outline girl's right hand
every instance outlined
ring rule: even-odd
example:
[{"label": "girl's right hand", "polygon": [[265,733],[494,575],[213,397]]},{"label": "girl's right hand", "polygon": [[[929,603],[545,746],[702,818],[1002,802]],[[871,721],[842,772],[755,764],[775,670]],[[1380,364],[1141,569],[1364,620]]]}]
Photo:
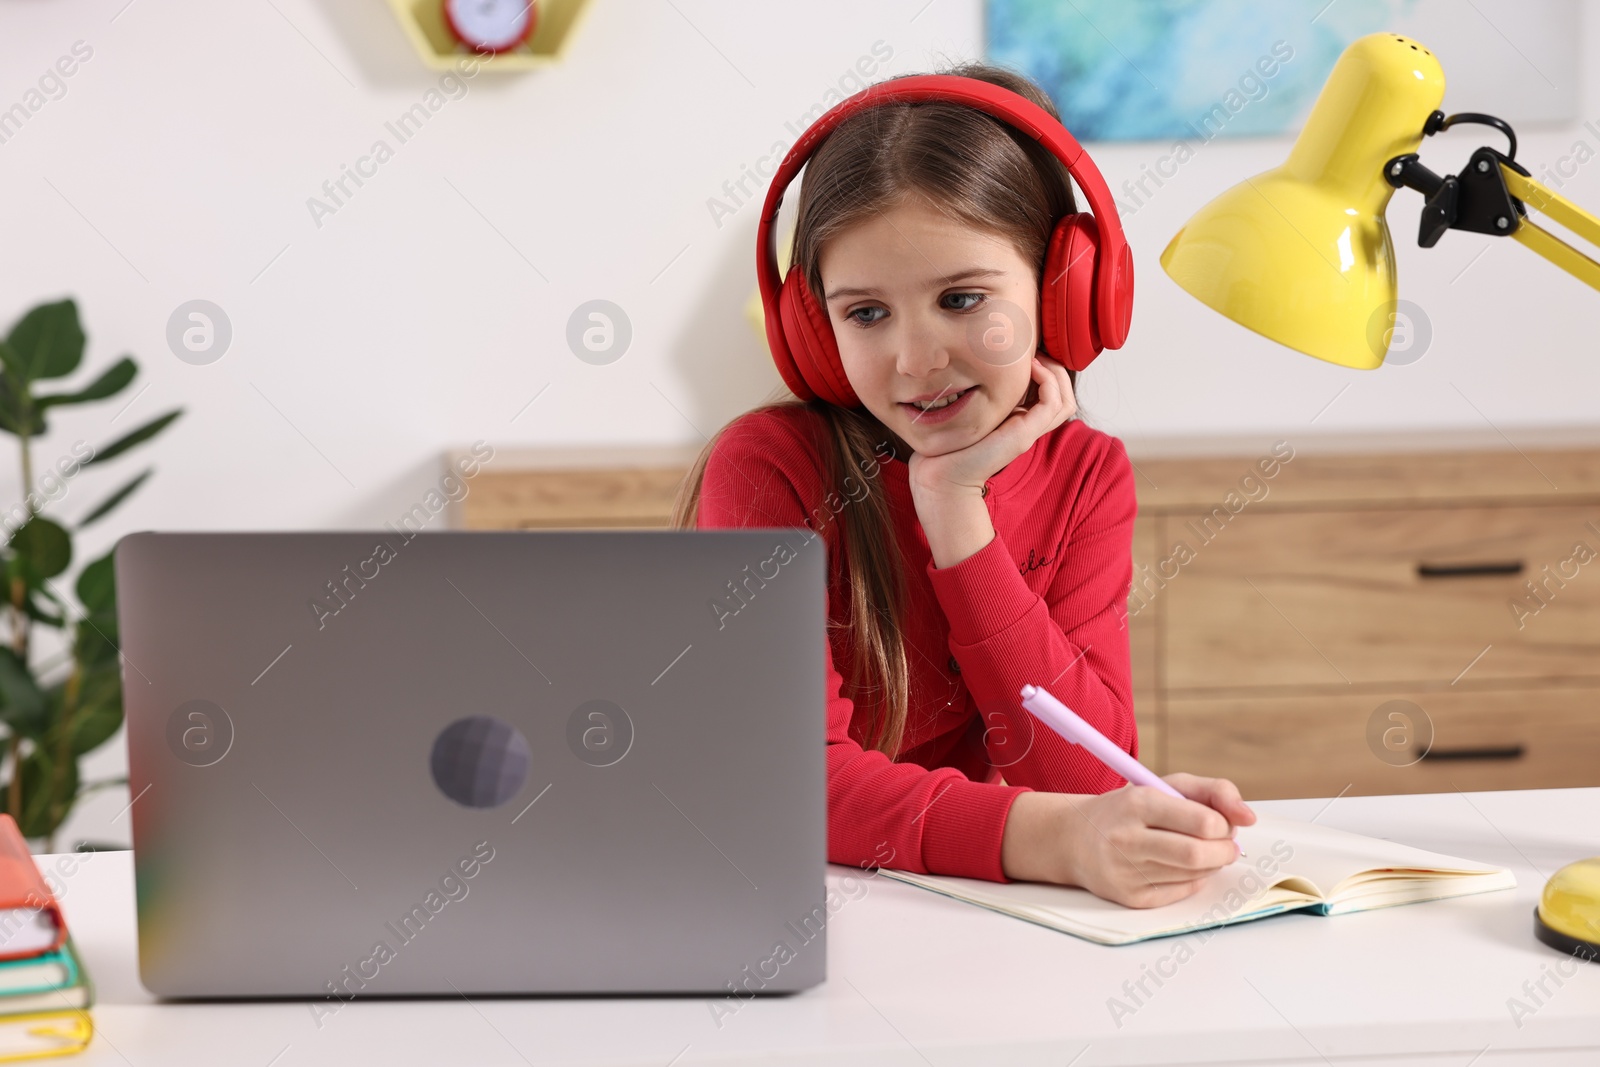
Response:
[{"label": "girl's right hand", "polygon": [[1194,894],[1209,874],[1234,862],[1239,857],[1233,837],[1233,826],[1254,824],[1256,817],[1231,781],[1178,772],[1163,778],[1188,799],[1177,799],[1153,787],[1129,785],[1103,794],[1067,794],[1036,791],[1018,795],[1009,813],[1002,846],[1002,866],[1008,878],[1080,886],[1104,898],[1133,908],[1164,906]]}]

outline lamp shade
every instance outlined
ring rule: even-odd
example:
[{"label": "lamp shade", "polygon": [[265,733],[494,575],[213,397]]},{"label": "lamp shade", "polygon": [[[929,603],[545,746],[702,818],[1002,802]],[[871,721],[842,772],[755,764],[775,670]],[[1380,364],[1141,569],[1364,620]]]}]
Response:
[{"label": "lamp shade", "polygon": [[1337,61],[1285,163],[1231,187],[1202,208],[1171,240],[1159,259],[1167,273],[1191,295],[1240,324],[1300,352],[1352,368],[1371,369],[1381,366],[1390,341],[1397,295],[1393,246],[1384,213],[1394,190],[1382,176],[1386,161],[1419,148],[1427,118],[1443,102],[1444,74],[1436,58],[1420,44],[1399,34],[1373,33],[1350,43]]}]

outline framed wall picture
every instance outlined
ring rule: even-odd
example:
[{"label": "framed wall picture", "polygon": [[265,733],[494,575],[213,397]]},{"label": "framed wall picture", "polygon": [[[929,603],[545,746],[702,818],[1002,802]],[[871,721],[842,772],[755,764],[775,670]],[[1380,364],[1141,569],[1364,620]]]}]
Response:
[{"label": "framed wall picture", "polygon": [[1483,111],[1498,115],[1515,125],[1569,124],[1579,119],[1578,0],[1298,0],[985,0],[987,60],[1018,69],[1038,81],[1057,103],[1065,124],[1081,140],[1160,140],[1291,134],[1297,130],[1341,52],[1354,39],[1378,31],[1401,33],[1425,44],[1442,62],[1447,80],[1445,111]]}]

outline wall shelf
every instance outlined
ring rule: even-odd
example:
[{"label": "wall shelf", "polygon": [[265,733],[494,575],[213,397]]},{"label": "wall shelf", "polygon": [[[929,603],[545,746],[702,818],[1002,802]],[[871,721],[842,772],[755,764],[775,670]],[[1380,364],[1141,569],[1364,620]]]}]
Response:
[{"label": "wall shelf", "polygon": [[[511,71],[535,69],[560,60],[580,18],[590,5],[590,0],[538,0],[538,22],[532,36],[516,49],[482,58],[481,70]],[[389,0],[390,7],[424,63],[435,70],[452,69],[458,61],[474,56],[473,51],[454,37],[445,21],[442,0]]]}]

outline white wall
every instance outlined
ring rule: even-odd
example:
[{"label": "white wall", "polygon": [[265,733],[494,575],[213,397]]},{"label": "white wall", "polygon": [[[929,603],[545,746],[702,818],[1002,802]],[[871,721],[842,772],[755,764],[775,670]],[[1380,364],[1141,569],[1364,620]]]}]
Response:
[{"label": "white wall", "polygon": [[[146,454],[158,472],[111,522],[84,538],[85,558],[105,552],[118,534],[138,528],[287,529],[372,527],[408,508],[434,480],[441,450],[483,437],[498,447],[601,443],[690,443],[766,397],[780,382],[741,312],[753,284],[754,204],[716,223],[706,203],[756,159],[875,46],[893,51],[874,79],[982,55],[980,0],[818,0],[803,7],[736,0],[594,0],[562,65],[526,75],[479,73],[319,228],[306,202],[387,132],[384,125],[441,83],[417,60],[382,0],[291,0],[225,4],[194,0],[63,0],[0,6],[0,108],[9,107],[80,40],[93,54],[0,151],[5,240],[0,258],[0,325],[41,299],[76,296],[91,338],[84,379],[125,352],[140,360],[144,390],[113,425],[122,400],[63,414],[36,453],[47,463],[81,437],[96,443],[177,404],[187,412]],[[1287,139],[1211,143],[1126,221],[1140,278],[1133,337],[1079,379],[1086,415],[1122,435],[1302,433],[1316,430],[1496,427],[1511,437],[1538,427],[1598,421],[1600,297],[1511,244],[1460,234],[1428,252],[1414,247],[1417,196],[1401,193],[1392,212],[1405,296],[1428,309],[1436,336],[1417,365],[1355,373],[1277,348],[1198,305],[1167,280],[1156,259],[1170,235],[1214,192],[1283,160]],[[216,301],[233,322],[233,346],[218,363],[193,367],[168,352],[164,329],[174,307],[195,297]],[[570,311],[595,297],[617,302],[632,320],[633,345],[618,363],[596,367],[574,358],[563,339]],[[83,807],[63,835],[127,841],[126,790],[113,790]],[[1523,132],[1522,158],[1535,168],[1598,136],[1579,127]],[[1157,144],[1091,146],[1114,190],[1165,150]],[[87,471],[55,509],[70,519],[141,463],[131,458],[111,472]],[[1480,138],[1452,133],[1429,144],[1434,169],[1456,168]],[[1600,163],[1589,163],[1562,191],[1600,209]],[[91,760],[91,776],[122,773],[120,743]],[[1600,55],[1600,22],[1587,7],[1582,55]],[[1600,126],[1600,92],[1588,78],[1582,114]],[[1446,99],[1446,110],[1492,109],[1492,101]],[[20,497],[20,478],[0,473],[5,500]]]}]

